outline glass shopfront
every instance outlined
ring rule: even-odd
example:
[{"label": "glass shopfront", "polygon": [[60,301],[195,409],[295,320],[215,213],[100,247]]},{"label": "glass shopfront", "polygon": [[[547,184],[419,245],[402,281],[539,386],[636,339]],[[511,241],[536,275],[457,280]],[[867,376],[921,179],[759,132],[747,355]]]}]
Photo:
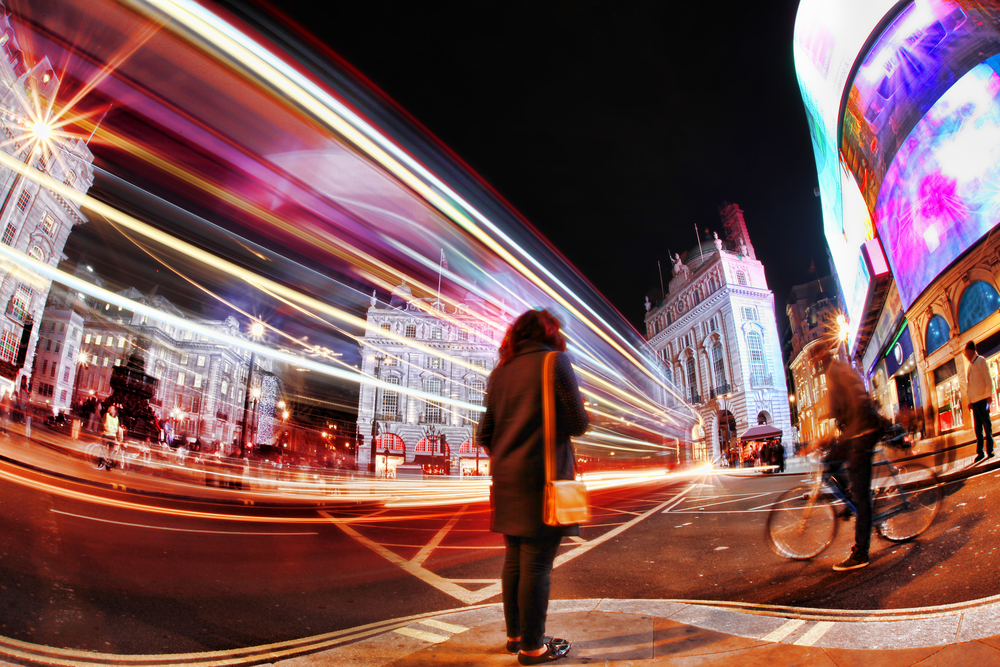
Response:
[{"label": "glass shopfront", "polygon": [[938,425],[939,433],[964,426],[963,407],[963,397],[960,378],[958,372],[956,362],[952,359],[935,369],[933,373],[938,410]]}]

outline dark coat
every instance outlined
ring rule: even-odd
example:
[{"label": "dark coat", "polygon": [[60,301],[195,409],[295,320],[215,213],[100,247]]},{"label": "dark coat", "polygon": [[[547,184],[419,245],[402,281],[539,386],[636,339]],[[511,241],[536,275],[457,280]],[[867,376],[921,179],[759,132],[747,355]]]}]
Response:
[{"label": "dark coat", "polygon": [[[554,534],[579,535],[578,525],[558,527],[547,526],[543,521],[543,498],[545,482],[542,382],[543,360],[550,349],[538,343],[526,342],[516,348],[514,356],[491,373],[488,383],[485,412],[477,436],[477,444],[490,452],[493,483],[491,497],[492,510],[491,530],[508,535],[524,537],[540,537]],[[570,437],[585,434],[589,422],[569,356],[559,352],[555,365],[556,421],[556,479],[573,480],[575,475],[575,461]]]}]

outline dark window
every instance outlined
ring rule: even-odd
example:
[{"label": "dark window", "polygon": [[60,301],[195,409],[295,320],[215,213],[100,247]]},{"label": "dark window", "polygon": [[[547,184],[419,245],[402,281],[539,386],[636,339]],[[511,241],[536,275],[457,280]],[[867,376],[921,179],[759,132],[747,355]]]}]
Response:
[{"label": "dark window", "polygon": [[964,332],[980,322],[1000,308],[1000,297],[994,287],[983,281],[976,281],[966,289],[962,296],[959,308],[959,326],[960,332]]},{"label": "dark window", "polygon": [[942,316],[937,314],[933,316],[928,324],[926,334],[926,354],[928,355],[940,348],[950,340],[950,330],[946,321]]}]

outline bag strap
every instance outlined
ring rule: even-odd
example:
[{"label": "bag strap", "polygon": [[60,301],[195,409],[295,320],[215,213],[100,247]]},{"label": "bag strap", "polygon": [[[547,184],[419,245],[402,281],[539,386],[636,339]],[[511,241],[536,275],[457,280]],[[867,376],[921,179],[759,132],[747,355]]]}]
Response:
[{"label": "bag strap", "polygon": [[542,399],[543,403],[543,415],[545,446],[545,481],[554,481],[556,477],[555,447],[556,433],[554,376],[554,368],[557,352],[548,352],[545,357],[543,363]]}]

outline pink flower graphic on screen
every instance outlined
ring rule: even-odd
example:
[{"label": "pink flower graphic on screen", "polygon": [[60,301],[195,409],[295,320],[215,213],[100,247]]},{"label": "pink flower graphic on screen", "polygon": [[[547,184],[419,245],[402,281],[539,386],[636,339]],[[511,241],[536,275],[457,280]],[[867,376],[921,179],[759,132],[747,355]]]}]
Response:
[{"label": "pink flower graphic on screen", "polygon": [[948,178],[938,171],[927,175],[920,183],[917,201],[914,232],[921,235],[929,252],[933,252],[940,245],[942,236],[954,225],[964,220],[968,213],[964,202],[957,192],[958,185],[956,180]]}]

